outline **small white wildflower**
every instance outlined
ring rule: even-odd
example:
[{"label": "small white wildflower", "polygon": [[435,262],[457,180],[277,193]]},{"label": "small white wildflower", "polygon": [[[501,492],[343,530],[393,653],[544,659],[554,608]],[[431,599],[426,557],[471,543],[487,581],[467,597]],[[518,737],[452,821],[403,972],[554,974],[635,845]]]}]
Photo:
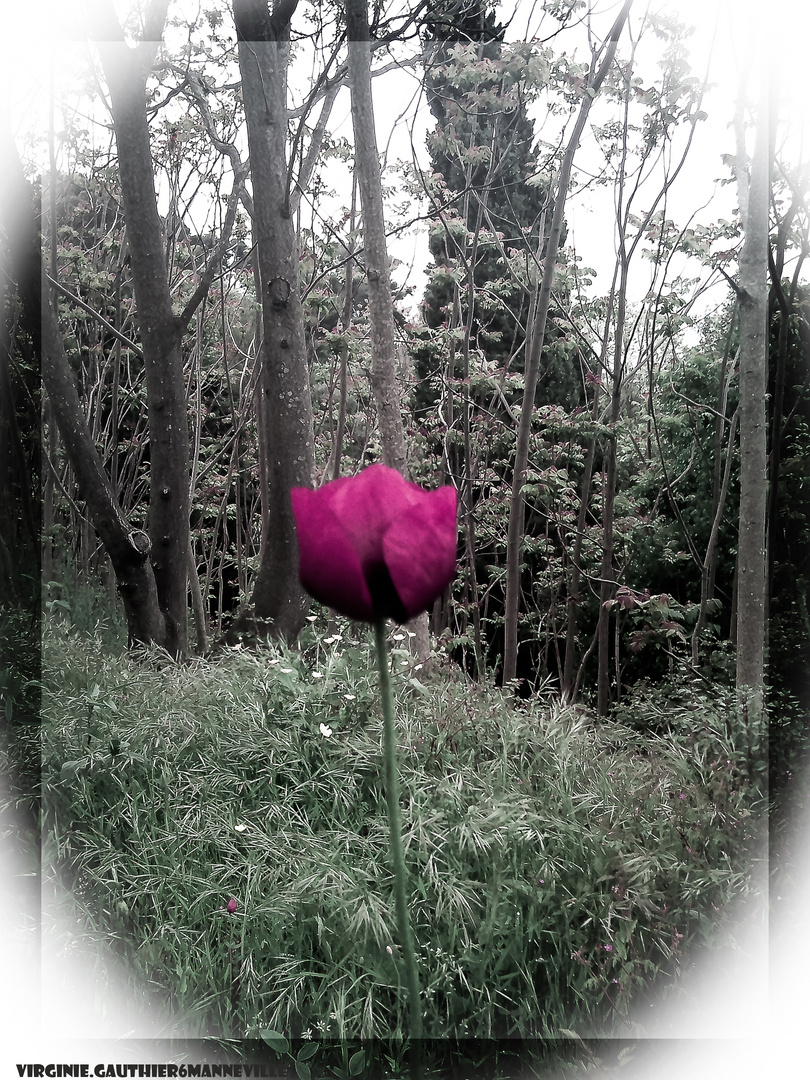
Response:
[{"label": "small white wildflower", "polygon": [[421,663],[416,665],[415,666],[414,670],[417,671],[421,670],[423,665]]},{"label": "small white wildflower", "polygon": [[413,632],[409,631],[407,631],[407,634],[409,638],[413,638],[417,635]]},{"label": "small white wildflower", "polygon": [[268,664],[270,665],[274,665],[279,663],[280,662],[279,658],[272,658],[268,660]]},{"label": "small white wildflower", "polygon": [[319,726],[319,730],[323,737],[327,738],[331,737],[332,733],[332,728],[322,723]]},{"label": "small white wildflower", "polygon": [[311,676],[315,679],[319,679],[324,678],[324,677],[323,673],[317,672],[313,672]]},{"label": "small white wildflower", "polygon": [[317,619],[317,615],[312,615],[310,616],[306,616],[308,622],[309,620],[312,624],[313,623],[318,620]]},{"label": "small white wildflower", "polygon": [[329,645],[334,643],[340,640],[336,634],[327,638],[324,638],[323,641],[324,644]]},{"label": "small white wildflower", "polygon": [[347,693],[343,695],[345,700],[356,700],[356,696],[350,693]]},{"label": "small white wildflower", "polygon": [[302,1040],[312,1040],[313,1036],[311,1029],[307,1029],[306,1031],[302,1032],[301,1036]]},{"label": "small white wildflower", "polygon": [[408,666],[409,662],[408,660],[404,660],[400,661],[400,666]]},{"label": "small white wildflower", "polygon": [[399,633],[393,635],[393,640],[398,641],[406,640],[405,639],[405,634]]},{"label": "small white wildflower", "polygon": [[236,832],[242,833],[247,830],[248,826],[245,824],[238,824],[234,826]]},{"label": "small white wildflower", "polygon": [[393,951],[391,946],[389,944],[387,947],[386,945],[386,950],[387,954],[392,955]]},{"label": "small white wildflower", "polygon": [[287,667],[283,667],[279,669],[280,672],[286,674],[292,673],[293,669]]}]

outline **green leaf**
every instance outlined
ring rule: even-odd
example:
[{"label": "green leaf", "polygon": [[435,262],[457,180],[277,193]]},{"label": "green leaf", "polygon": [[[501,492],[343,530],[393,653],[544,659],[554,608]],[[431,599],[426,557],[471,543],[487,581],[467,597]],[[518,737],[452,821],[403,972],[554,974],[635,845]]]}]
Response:
[{"label": "green leaf", "polygon": [[310,1041],[303,1044],[300,1049],[296,1059],[299,1061],[305,1061],[312,1057],[318,1052],[319,1046],[318,1042],[314,1041]]},{"label": "green leaf", "polygon": [[571,1029],[566,1029],[560,1028],[559,1033],[567,1038],[572,1039],[580,1043],[583,1041],[580,1035],[575,1031]]},{"label": "green leaf", "polygon": [[300,1080],[311,1080],[311,1071],[308,1065],[303,1061],[296,1059],[295,1064],[295,1070]]},{"label": "green leaf", "polygon": [[365,1064],[365,1051],[361,1048],[350,1058],[348,1064],[349,1074],[352,1076],[357,1076],[363,1071]]},{"label": "green leaf", "polygon": [[260,1037],[274,1050],[279,1053],[288,1053],[290,1048],[289,1040],[280,1033],[273,1030],[266,1029],[259,1032]]}]

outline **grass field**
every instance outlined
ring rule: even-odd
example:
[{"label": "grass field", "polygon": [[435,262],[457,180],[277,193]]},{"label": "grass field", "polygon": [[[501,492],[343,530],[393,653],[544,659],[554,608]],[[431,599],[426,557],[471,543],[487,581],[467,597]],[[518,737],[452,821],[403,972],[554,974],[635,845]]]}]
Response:
[{"label": "grass field", "polygon": [[[296,652],[270,645],[257,654],[233,648],[215,658],[176,665],[156,654],[139,660],[109,648],[98,634],[77,633],[50,619],[44,644],[43,858],[78,919],[103,933],[130,971],[132,996],[160,994],[171,1017],[199,1036],[262,1040],[291,1057],[303,1077],[333,1040],[372,1040],[392,1048],[407,1029],[407,1002],[396,937],[382,775],[381,722],[373,658],[365,631],[347,622],[311,622]],[[426,1033],[432,1039],[535,1039],[639,1033],[632,1016],[639,1001],[676,992],[694,949],[712,944],[732,903],[748,895],[764,819],[765,744],[739,720],[731,697],[682,684],[626,702],[617,718],[600,722],[585,708],[564,708],[551,693],[523,702],[441,664],[429,677],[415,668],[400,630],[391,639],[399,746],[402,811]],[[343,1073],[362,1075],[371,1067],[366,1052],[343,1061]]]}]

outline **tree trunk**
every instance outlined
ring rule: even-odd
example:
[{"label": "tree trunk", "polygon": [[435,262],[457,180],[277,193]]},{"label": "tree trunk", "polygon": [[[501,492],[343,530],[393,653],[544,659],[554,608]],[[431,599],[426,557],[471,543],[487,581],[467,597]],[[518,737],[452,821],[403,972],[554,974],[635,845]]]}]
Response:
[{"label": "tree trunk", "polygon": [[151,544],[150,555],[159,602],[166,625],[164,645],[172,655],[184,655],[187,650],[187,577],[189,538],[188,420],[181,348],[182,322],[173,312],[163,250],[161,224],[157,208],[146,100],[146,81],[165,20],[167,0],[152,4],[148,11],[145,38],[135,49],[129,49],[110,3],[92,2],[93,31],[110,95],[135,300],[145,368],[150,444],[150,499],[148,527]]},{"label": "tree trunk", "polygon": [[710,599],[713,580],[713,570],[716,565],[717,542],[721,520],[729,487],[731,468],[734,457],[736,430],[739,413],[737,408],[731,419],[726,460],[722,482],[719,488],[714,506],[711,530],[701,574],[701,596],[699,613],[692,636],[691,645],[692,663],[696,668],[699,660],[699,639],[706,621],[707,606]]},{"label": "tree trunk", "polygon": [[624,369],[624,332],[625,324],[628,262],[623,234],[620,243],[620,277],[617,298],[617,311],[614,332],[614,348],[609,433],[606,441],[602,491],[602,550],[598,623],[598,644],[597,711],[600,716],[607,715],[610,705],[610,611],[609,604],[614,591],[613,543],[617,461],[616,430],[620,414],[622,381]]},{"label": "tree trunk", "polygon": [[[344,279],[345,296],[342,317],[342,327],[343,339],[340,350],[339,389],[339,401],[337,425],[334,443],[332,462],[332,479],[338,479],[340,475],[345,427],[348,381],[348,363],[350,351],[348,337],[354,299],[353,273],[355,246],[353,239],[348,250]],[[357,184],[355,176],[352,188],[352,195],[349,224],[350,233],[354,234],[356,223],[356,206]]]},{"label": "tree trunk", "polygon": [[[576,638],[578,618],[578,610],[581,603],[581,552],[587,520],[588,507],[596,448],[596,436],[589,443],[586,455],[580,491],[580,505],[578,513],[577,528],[571,555],[567,604],[566,623],[565,655],[561,688],[563,701],[574,703],[574,668],[576,653]],[[595,388],[594,411],[595,417],[598,409],[598,386]]]},{"label": "tree trunk", "polygon": [[736,681],[738,694],[755,714],[761,711],[764,679],[766,466],[766,400],[768,359],[767,292],[770,193],[768,92],[766,67],[763,62],[758,68],[761,81],[755,146],[749,183],[745,174],[744,146],[738,147],[738,182],[744,232],[744,239],[739,268],[740,306],[740,491],[737,602],[737,648]]},{"label": "tree trunk", "polygon": [[[402,418],[400,389],[396,374],[396,349],[389,261],[386,241],[380,165],[375,130],[371,80],[368,12],[366,0],[347,0],[348,65],[354,138],[355,168],[362,206],[364,253],[367,279],[372,361],[371,382],[377,408],[384,463],[407,477],[405,433]],[[430,652],[427,614],[422,614],[412,621],[410,627],[415,636],[415,653],[424,664]]]},{"label": "tree trunk", "polygon": [[[259,425],[264,446],[267,501],[262,513],[264,526],[260,566],[251,600],[256,631],[294,640],[304,623],[309,600],[299,582],[297,541],[290,497],[292,486],[312,486],[314,467],[314,437],[302,307],[298,279],[298,251],[291,209],[286,147],[287,129],[286,74],[289,51],[289,22],[298,0],[276,5],[272,16],[258,0],[233,0],[253,188],[253,224],[259,271],[263,339],[258,393]],[[250,615],[237,619],[237,628],[248,628]]]},{"label": "tree trunk", "polygon": [[517,636],[520,584],[520,553],[524,532],[524,503],[522,491],[527,464],[533,407],[558,250],[563,228],[565,203],[574,157],[587,120],[591,105],[612,63],[620,34],[628,15],[632,0],[625,0],[608,36],[606,52],[598,69],[589,77],[578,115],[560,169],[551,228],[546,248],[542,282],[531,337],[531,346],[526,365],[524,393],[516,447],[507,544],[507,580],[505,610],[504,685],[516,678],[517,656]]},{"label": "tree trunk", "polygon": [[150,543],[147,534],[128,525],[114,496],[110,482],[102,467],[84,416],[76,387],[59,332],[56,313],[48,284],[43,278],[42,295],[42,377],[50,399],[51,413],[57,424],[80,491],[92,523],[110,557],[125,610],[130,645],[152,643],[165,646],[167,639],[166,625],[159,606],[155,578],[149,561]]},{"label": "tree trunk", "polygon": [[[718,385],[714,442],[714,464],[711,520],[715,520],[720,503],[723,429],[725,420],[730,380],[728,372],[732,337],[738,315],[739,305],[735,303],[727,337]],[[717,559],[716,545],[710,557],[707,550],[707,574],[706,593],[707,599],[713,599],[714,593]],[[732,368],[736,368],[737,359],[736,355],[732,363]],[[733,440],[728,444],[733,455]]]},{"label": "tree trunk", "polygon": [[380,165],[375,130],[371,85],[369,29],[366,0],[347,0],[347,23],[349,58],[348,64],[355,149],[355,166],[362,205],[364,253],[367,279],[372,360],[371,383],[377,406],[384,463],[407,477],[405,436],[401,410],[401,397],[395,369],[396,354],[390,272],[386,241]]}]

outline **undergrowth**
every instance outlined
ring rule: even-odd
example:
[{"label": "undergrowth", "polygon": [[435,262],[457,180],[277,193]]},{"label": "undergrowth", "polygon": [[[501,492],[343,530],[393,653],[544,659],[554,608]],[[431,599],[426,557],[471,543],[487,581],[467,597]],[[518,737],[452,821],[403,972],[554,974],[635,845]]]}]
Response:
[{"label": "undergrowth", "polygon": [[[99,639],[51,621],[44,641],[43,854],[80,916],[99,929],[126,961],[134,987],[162,995],[171,1016],[193,1034],[265,1041],[279,1049],[292,1039],[302,1048],[299,1076],[316,1053],[309,1045],[337,1040],[397,1040],[407,1028],[407,1002],[396,940],[382,775],[381,722],[369,641],[355,624],[310,625],[297,652],[269,645],[257,654],[231,648],[214,660],[177,665],[155,653],[141,659],[105,651]],[[625,716],[602,722],[549,696],[517,703],[500,690],[439,673],[425,679],[405,648],[404,630],[391,633],[412,924],[419,954],[426,1034],[435,1039],[545,1039],[638,1033],[632,1013],[640,998],[677,987],[690,950],[712,943],[729,903],[747,894],[763,807],[759,791],[761,747],[736,719],[732,700],[684,686],[672,703],[638,697]],[[354,1055],[351,1068],[359,1074],[369,1066]]]}]

